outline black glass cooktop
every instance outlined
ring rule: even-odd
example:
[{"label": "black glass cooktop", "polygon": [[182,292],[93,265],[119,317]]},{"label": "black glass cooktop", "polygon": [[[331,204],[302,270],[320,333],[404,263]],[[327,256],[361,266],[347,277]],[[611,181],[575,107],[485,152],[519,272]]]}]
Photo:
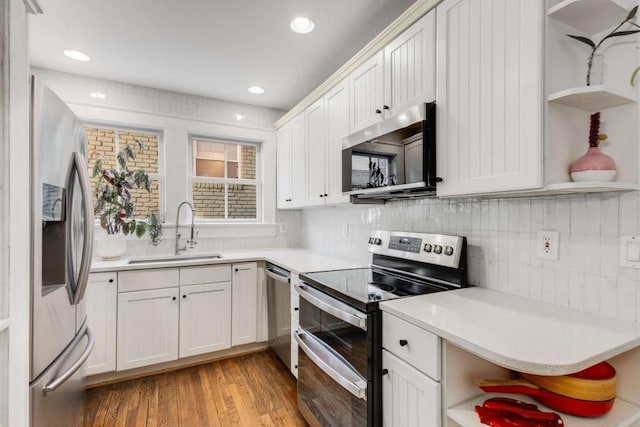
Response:
[{"label": "black glass cooktop", "polygon": [[423,280],[402,277],[372,268],[361,268],[357,269],[336,270],[306,273],[299,276],[305,283],[318,288],[347,303],[362,309],[369,305],[406,296],[412,296],[449,290],[448,288]]}]

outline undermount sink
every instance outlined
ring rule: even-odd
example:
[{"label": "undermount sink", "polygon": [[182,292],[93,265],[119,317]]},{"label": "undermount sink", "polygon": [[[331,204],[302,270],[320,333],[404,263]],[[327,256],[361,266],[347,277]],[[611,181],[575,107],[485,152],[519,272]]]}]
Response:
[{"label": "undermount sink", "polygon": [[155,263],[168,262],[187,261],[215,259],[219,259],[223,256],[217,252],[212,254],[204,254],[182,255],[173,255],[158,257],[134,258],[129,260],[128,264]]}]

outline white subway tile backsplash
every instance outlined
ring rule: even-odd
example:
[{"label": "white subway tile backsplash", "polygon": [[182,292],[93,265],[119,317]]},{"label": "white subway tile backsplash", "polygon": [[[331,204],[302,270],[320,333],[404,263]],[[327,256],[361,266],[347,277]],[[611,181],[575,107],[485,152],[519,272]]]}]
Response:
[{"label": "white subway tile backsplash", "polygon": [[[466,235],[469,243],[469,281],[474,285],[519,295],[578,310],[587,311],[623,320],[640,322],[640,271],[619,267],[619,234],[636,234],[640,231],[639,202],[638,192],[615,194],[566,195],[554,197],[521,199],[461,200],[424,199],[409,201],[391,202],[385,205],[369,207],[355,206],[336,209],[323,208],[300,211],[300,221],[289,218],[289,237],[276,240],[278,244],[299,242],[301,246],[362,264],[370,263],[371,257],[366,251],[366,241],[371,230],[376,228]],[[537,259],[537,231],[546,229],[560,231],[559,261]],[[339,223],[349,222],[350,238],[347,242],[341,237]]]},{"label": "white subway tile backsplash", "polygon": [[601,235],[604,237],[617,237],[619,234],[619,197],[615,195],[604,194],[602,197],[601,206],[601,213],[600,218],[601,224]]}]

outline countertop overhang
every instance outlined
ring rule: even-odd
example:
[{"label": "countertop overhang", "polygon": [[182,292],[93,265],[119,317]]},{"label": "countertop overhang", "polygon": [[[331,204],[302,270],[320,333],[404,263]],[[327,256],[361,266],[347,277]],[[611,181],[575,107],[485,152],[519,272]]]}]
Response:
[{"label": "countertop overhang", "polygon": [[540,302],[535,300],[481,288],[468,288],[458,290],[425,295],[380,303],[382,310],[435,334],[455,345],[484,359],[503,367],[522,372],[541,375],[564,375],[580,371],[594,364],[614,357],[640,345],[640,324],[621,321]]}]

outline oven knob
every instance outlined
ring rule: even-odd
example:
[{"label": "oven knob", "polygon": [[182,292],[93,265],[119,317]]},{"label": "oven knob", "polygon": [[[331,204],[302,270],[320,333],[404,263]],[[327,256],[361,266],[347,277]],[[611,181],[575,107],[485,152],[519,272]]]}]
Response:
[{"label": "oven knob", "polygon": [[379,238],[375,238],[373,243],[376,245],[380,245],[382,244],[382,240]]},{"label": "oven knob", "polygon": [[424,251],[429,253],[430,251],[431,253],[433,248],[432,245],[427,243],[427,244],[424,245]]},{"label": "oven knob", "polygon": [[445,247],[444,251],[445,255],[449,256],[453,255],[454,251],[453,247],[449,246],[445,246]]},{"label": "oven knob", "polygon": [[441,245],[435,245],[433,249],[433,252],[436,254],[441,254],[443,249]]},{"label": "oven knob", "polygon": [[371,236],[368,240],[369,245],[370,244],[373,244],[373,239]]}]

